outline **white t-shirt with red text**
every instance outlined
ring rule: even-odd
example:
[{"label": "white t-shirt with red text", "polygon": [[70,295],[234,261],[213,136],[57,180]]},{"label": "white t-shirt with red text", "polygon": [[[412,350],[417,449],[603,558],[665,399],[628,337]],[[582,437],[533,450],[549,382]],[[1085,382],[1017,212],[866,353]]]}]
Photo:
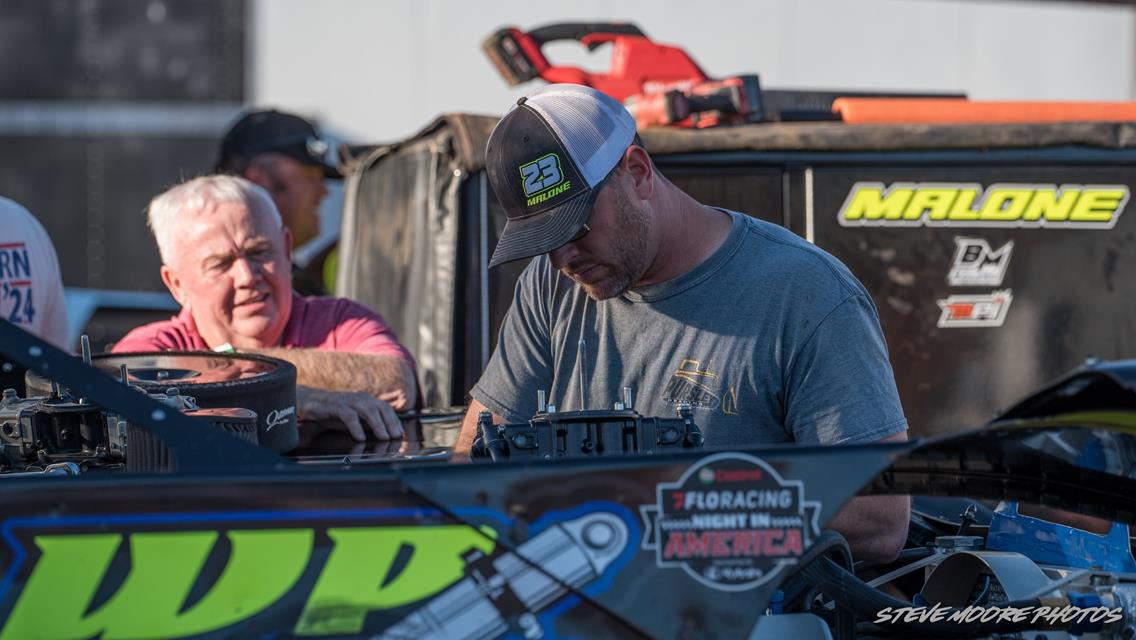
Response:
[{"label": "white t-shirt with red text", "polygon": [[0,197],[0,317],[61,348],[68,349],[68,335],[66,310],[58,258],[50,238],[41,223],[24,207],[9,199]]}]

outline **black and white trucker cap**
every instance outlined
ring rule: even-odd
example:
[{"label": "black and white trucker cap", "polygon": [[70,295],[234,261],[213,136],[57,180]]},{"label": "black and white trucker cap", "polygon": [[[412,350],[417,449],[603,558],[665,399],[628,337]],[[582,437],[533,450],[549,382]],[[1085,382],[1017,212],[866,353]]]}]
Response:
[{"label": "black and white trucker cap", "polygon": [[490,183],[507,216],[507,222],[488,266],[496,265],[549,252],[570,241],[585,225],[599,191],[598,186],[618,163],[636,134],[635,120],[618,101],[590,87],[572,84],[552,84],[520,100],[493,129],[486,147],[486,166]]}]

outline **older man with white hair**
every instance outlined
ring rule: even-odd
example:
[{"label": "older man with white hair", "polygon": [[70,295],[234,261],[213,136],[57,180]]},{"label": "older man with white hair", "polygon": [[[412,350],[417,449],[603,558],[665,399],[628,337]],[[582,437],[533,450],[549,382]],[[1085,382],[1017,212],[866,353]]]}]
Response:
[{"label": "older man with white hair", "polygon": [[378,314],[351,300],[332,298],[303,298],[291,289],[291,237],[269,195],[260,187],[240,177],[216,175],[189,180],[154,198],[148,209],[148,222],[158,244],[163,282],[182,306],[179,316],[134,329],[113,347],[114,352],[166,350],[204,350],[254,352],[284,359],[296,365],[298,374],[297,415],[303,421],[338,420],[359,441],[366,437],[365,424],[379,440],[402,437],[401,424],[394,411],[413,407],[417,394],[413,358]]}]

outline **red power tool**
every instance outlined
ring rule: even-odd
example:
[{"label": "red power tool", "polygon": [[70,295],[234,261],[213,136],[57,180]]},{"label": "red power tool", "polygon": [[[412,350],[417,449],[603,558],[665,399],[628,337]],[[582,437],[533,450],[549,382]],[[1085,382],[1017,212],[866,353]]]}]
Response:
[{"label": "red power tool", "polygon": [[[760,121],[763,116],[760,88],[756,74],[711,80],[682,48],[652,42],[637,26],[627,23],[570,23],[550,25],[525,32],[512,26],[501,29],[482,42],[483,48],[508,83],[513,86],[538,78],[554,83],[574,83],[590,86],[624,102],[640,128],[664,125],[703,127],[719,124]],[[611,67],[607,73],[594,73],[572,66],[554,66],[548,60],[541,50],[546,43],[562,40],[578,41],[592,50],[610,42],[613,46]]]}]

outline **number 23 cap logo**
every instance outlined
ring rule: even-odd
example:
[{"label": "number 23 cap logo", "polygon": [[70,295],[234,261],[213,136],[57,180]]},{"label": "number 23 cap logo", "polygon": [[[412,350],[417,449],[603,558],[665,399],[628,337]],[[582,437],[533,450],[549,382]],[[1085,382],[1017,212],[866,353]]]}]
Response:
[{"label": "number 23 cap logo", "polygon": [[486,173],[493,192],[508,218],[488,266],[547,253],[572,240],[584,225],[600,192],[604,178],[615,168],[635,138],[635,122],[619,102],[591,88],[578,85],[553,84],[523,99],[493,128],[486,146]]},{"label": "number 23 cap logo", "polygon": [[523,180],[523,189],[530,205],[535,204],[559,194],[554,188],[564,183],[564,179],[559,156],[555,153],[550,153],[534,161],[520,166],[519,170]]}]

